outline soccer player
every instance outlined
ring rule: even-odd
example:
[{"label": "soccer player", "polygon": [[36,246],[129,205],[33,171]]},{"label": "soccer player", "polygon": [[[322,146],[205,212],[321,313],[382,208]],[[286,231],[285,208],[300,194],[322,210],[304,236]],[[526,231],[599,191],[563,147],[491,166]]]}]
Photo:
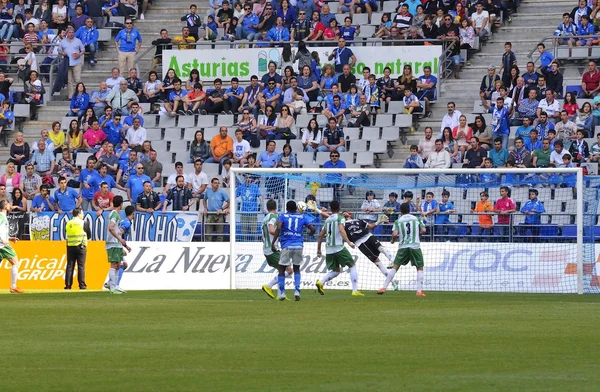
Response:
[{"label": "soccer player", "polygon": [[[135,207],[131,206],[127,206],[124,211],[125,211],[125,219],[121,220],[119,224],[119,233],[121,234],[121,238],[127,241],[131,233],[131,228],[134,216]],[[117,287],[121,288],[120,287],[120,283],[124,272],[128,267],[128,263],[123,260],[118,271],[117,282]],[[104,284],[104,288],[110,289],[109,280]]]},{"label": "soccer player", "polygon": [[[268,265],[276,269],[279,267],[280,255],[280,251],[273,251],[272,249],[273,239],[277,226],[278,217],[276,213],[277,204],[275,200],[271,199],[267,201],[266,207],[268,212],[263,219],[261,227],[263,244],[263,252]],[[278,275],[276,275],[270,282],[262,286],[262,290],[271,298],[275,298],[271,288],[278,282]],[[285,278],[292,274],[292,268],[288,266],[285,270]]]},{"label": "soccer player", "polygon": [[279,294],[278,298],[281,302],[287,299],[285,292],[285,271],[289,266],[293,266],[295,289],[294,296],[296,301],[300,301],[300,287],[301,281],[300,267],[303,257],[303,229],[306,225],[309,229],[309,235],[313,236],[316,230],[310,222],[310,218],[303,214],[297,213],[297,206],[295,201],[291,200],[286,203],[286,213],[279,215],[278,222],[278,226],[274,234],[271,246],[273,252],[277,251],[275,244],[278,238],[280,239],[281,251],[280,259],[278,269]]},{"label": "soccer player", "polygon": [[[385,215],[380,215],[374,224],[362,219],[352,219],[352,213],[343,210],[342,215],[345,219],[344,228],[351,242],[353,242],[364,255],[378,267],[385,277],[388,273],[387,267],[380,261],[379,256],[383,252],[389,260],[393,261],[391,253],[376,239],[370,231],[374,229],[380,224],[387,222],[389,218]],[[329,218],[333,214],[326,211],[320,211],[321,215],[325,218]],[[323,295],[323,284],[316,283],[319,293]],[[319,211],[316,206],[309,205],[309,208]]]},{"label": "soccer player", "polygon": [[351,248],[355,249],[355,244],[349,240],[348,236],[345,229],[345,219],[343,215],[339,213],[340,206],[338,201],[334,200],[330,204],[330,208],[332,213],[326,220],[319,235],[317,243],[317,256],[322,258],[321,248],[321,244],[324,237],[327,236],[326,247],[326,264],[329,271],[322,280],[316,281],[316,286],[319,294],[324,295],[323,284],[336,277],[340,274],[341,267],[347,266],[350,272],[352,288],[352,296],[365,296],[358,289],[358,274],[353,257],[344,245],[345,241]]},{"label": "soccer player", "polygon": [[19,294],[25,292],[17,287],[18,271],[20,262],[15,251],[11,246],[9,241],[17,242],[19,240],[15,237],[9,237],[9,223],[7,217],[7,213],[11,208],[10,203],[6,200],[0,200],[0,261],[5,258],[11,265],[11,280],[10,293],[17,293]]},{"label": "soccer player", "polygon": [[385,293],[387,287],[393,279],[400,266],[410,263],[417,268],[417,296],[425,296],[422,290],[423,280],[423,271],[424,261],[420,245],[420,234],[425,233],[426,229],[420,218],[410,214],[410,207],[407,203],[403,203],[400,208],[401,216],[394,224],[391,242],[393,244],[400,233],[399,245],[399,249],[394,260],[394,267],[389,271],[383,287],[376,292],[381,295]]},{"label": "soccer player", "polygon": [[109,262],[111,265],[109,272],[109,289],[111,294],[122,294],[126,292],[118,286],[118,272],[126,254],[123,248],[131,252],[131,249],[127,244],[126,240],[122,238],[120,227],[121,219],[119,214],[122,207],[123,199],[119,194],[113,198],[113,204],[114,208],[109,215],[109,220],[108,231],[106,237],[106,248]]}]

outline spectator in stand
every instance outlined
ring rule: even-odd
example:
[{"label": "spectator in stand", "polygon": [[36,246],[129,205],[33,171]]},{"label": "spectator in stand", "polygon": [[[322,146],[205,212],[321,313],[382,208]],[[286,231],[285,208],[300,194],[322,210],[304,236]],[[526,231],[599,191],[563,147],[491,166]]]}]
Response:
[{"label": "spectator in stand", "polygon": [[187,115],[193,115],[198,113],[204,107],[206,100],[206,94],[202,88],[202,84],[197,82],[193,86],[193,90],[187,93],[187,95],[182,98],[183,102],[183,107]]},{"label": "spectator in stand", "polygon": [[148,175],[151,179],[153,186],[160,187],[162,184],[162,179],[163,165],[157,159],[157,154],[156,150],[152,149],[149,153],[149,160],[143,164],[144,168],[144,174]]},{"label": "spectator in stand", "polygon": [[88,107],[90,102],[90,98],[83,83],[80,82],[75,85],[75,91],[71,97],[70,110],[67,116],[75,116],[81,119],[85,113]]},{"label": "spectator in stand", "polygon": [[477,137],[470,137],[470,144],[471,148],[465,152],[465,156],[464,165],[469,168],[483,168],[484,160],[487,156],[487,150],[480,147],[479,140]]},{"label": "spectator in stand", "polygon": [[143,89],[143,88],[141,80],[137,77],[137,68],[133,68],[129,70],[129,76],[126,80],[128,84],[128,89],[132,90],[136,95],[138,98],[138,102],[142,95]]},{"label": "spectator in stand", "polygon": [[[198,41],[199,37],[198,32],[199,28],[202,24],[201,16],[197,14],[197,7],[195,4],[191,4],[189,8],[189,13],[185,15],[180,18],[181,21],[185,21],[190,35],[194,38],[194,42]],[[161,33],[162,36],[162,30]]]},{"label": "spectator in stand", "polygon": [[538,132],[539,137],[543,138],[547,136],[549,130],[554,130],[555,128],[554,124],[552,122],[548,121],[548,117],[546,113],[545,112],[541,112],[539,117],[535,126],[535,128]]},{"label": "spectator in stand", "polygon": [[557,122],[555,125],[555,129],[557,133],[557,137],[564,142],[572,143],[570,142],[576,138],[576,133],[578,129],[575,123],[569,120],[568,114],[566,110],[562,110],[560,114],[561,121]]},{"label": "spectator in stand", "polygon": [[101,147],[103,141],[107,140],[107,137],[103,130],[99,128],[97,120],[92,123],[92,127],[85,132],[83,136],[83,145],[86,150],[91,153],[96,153]]},{"label": "spectator in stand", "polygon": [[494,212],[498,214],[497,223],[499,227],[498,233],[502,240],[507,241],[509,233],[510,228],[511,214],[516,211],[516,205],[510,197],[511,193],[510,188],[504,186],[500,188],[500,192],[501,198],[497,200],[494,206]]},{"label": "spectator in stand", "polygon": [[578,35],[577,30],[577,26],[571,22],[569,13],[564,13],[562,17],[563,23],[558,26],[553,35],[560,38],[553,39],[554,46],[561,45],[567,45],[572,48],[576,41],[576,39],[570,37]]},{"label": "spectator in stand", "polygon": [[214,89],[207,92],[207,98],[206,103],[204,107],[201,111],[202,115],[218,113],[222,113],[225,109],[225,105],[224,100],[225,91],[222,87],[222,81],[220,78],[216,78],[213,83]]},{"label": "spectator in stand", "polygon": [[140,120],[140,125],[144,126],[144,119],[140,112],[141,112],[139,104],[136,102],[131,105],[131,109],[130,112],[125,118],[123,122],[123,130],[126,131],[133,125],[133,122],[136,118]]},{"label": "spectator in stand", "polygon": [[488,68],[488,74],[483,77],[480,87],[480,98],[487,100],[491,99],[491,96],[495,89],[495,83],[500,80],[500,77],[496,74],[494,65],[490,65]]},{"label": "spectator in stand", "polygon": [[328,119],[333,118],[337,121],[335,122],[341,124],[345,121],[344,115],[345,111],[345,106],[341,102],[341,96],[338,94],[334,94],[332,100],[334,101],[327,108],[323,110],[322,114]]},{"label": "spectator in stand", "polygon": [[512,66],[517,64],[517,60],[515,55],[512,51],[512,44],[509,42],[505,42],[504,47],[505,51],[502,56],[502,62],[500,67],[500,71],[498,71],[502,73],[501,81],[502,80],[505,86],[510,86],[511,82],[511,78],[510,71]]},{"label": "spectator in stand", "polygon": [[535,98],[537,97],[537,93],[535,89],[530,89],[528,92],[528,97],[520,101],[517,107],[515,114],[515,118],[511,120],[511,125],[518,125],[524,123],[525,119],[529,119],[537,117],[537,110],[539,106],[539,101]]},{"label": "spectator in stand", "polygon": [[349,113],[351,118],[356,120],[348,124],[349,127],[355,127],[370,126],[370,121],[371,107],[368,103],[366,99],[365,95],[360,95],[360,99],[359,104],[352,108]]},{"label": "spectator in stand", "polygon": [[392,22],[390,18],[390,14],[386,13],[383,13],[381,17],[381,21],[377,29],[376,28],[376,33],[371,37],[376,38],[385,37],[390,34],[390,30],[392,27]]},{"label": "spectator in stand", "polygon": [[[261,111],[265,112],[267,106],[271,107],[276,113],[280,106],[279,101],[282,95],[282,91],[277,86],[276,79],[270,78],[267,83],[265,87],[259,95],[258,99]],[[310,73],[310,69],[306,68]]]},{"label": "spectator in stand", "polygon": [[277,16],[275,25],[270,29],[267,34],[267,38],[272,44],[277,43],[282,44],[282,43],[290,41],[290,33],[288,28],[284,24],[283,18]]},{"label": "spectator in stand", "polygon": [[443,131],[442,139],[444,144],[444,148],[450,155],[452,163],[458,163],[462,162],[462,151],[459,150],[458,146],[453,138],[452,131],[449,127],[445,127]]},{"label": "spectator in stand", "polygon": [[398,13],[394,16],[393,20],[393,24],[398,30],[399,35],[406,37],[408,32],[408,28],[412,26],[412,21],[413,17],[408,10],[408,5],[405,3],[398,8]]},{"label": "spectator in stand", "polygon": [[258,33],[257,29],[259,24],[259,17],[252,12],[252,8],[250,4],[245,4],[244,7],[245,14],[239,18],[237,27],[236,28],[236,39],[240,40],[245,39],[252,41],[256,38],[258,38]]},{"label": "spectator in stand", "polygon": [[224,101],[224,111],[230,114],[238,113],[242,101],[244,96],[244,88],[239,86],[239,78],[235,77],[231,79],[231,87],[226,90],[223,97]]},{"label": "spectator in stand", "polygon": [[509,121],[510,115],[509,109],[504,106],[504,99],[500,97],[496,99],[496,104],[492,109],[486,104],[487,107],[492,114],[492,125],[493,139],[500,137],[502,140],[503,149],[508,147],[508,139],[510,131],[509,125]]},{"label": "spectator in stand", "polygon": [[554,92],[556,98],[562,97],[563,85],[563,77],[559,70],[559,65],[558,61],[554,60],[551,65],[551,72],[547,73],[547,91],[550,90]]},{"label": "spectator in stand", "polygon": [[81,41],[84,46],[85,50],[89,53],[89,64],[93,67],[96,63],[95,58],[95,54],[97,50],[99,32],[93,24],[94,23],[92,18],[86,16],[85,24],[78,28],[75,33],[75,37]]},{"label": "spectator in stand", "polygon": [[226,133],[228,132],[227,127],[221,125],[219,135],[213,137],[210,143],[211,151],[212,156],[207,159],[204,163],[220,163],[220,171],[222,170],[222,166],[224,161],[231,158],[233,149],[233,139]]},{"label": "spectator in stand", "polygon": [[587,38],[582,38],[576,41],[576,46],[586,46],[591,47],[593,43],[598,37],[594,35],[595,33],[595,28],[593,24],[589,22],[589,19],[587,15],[581,15],[580,22],[577,27],[577,35],[583,36],[587,36]]},{"label": "spectator in stand", "polygon": [[209,183],[207,174],[202,171],[203,163],[201,159],[196,159],[194,162],[194,172],[187,175],[187,177],[191,187],[193,197],[199,199],[204,197],[204,193]]},{"label": "spectator in stand", "polygon": [[[126,144],[126,139],[125,139],[121,149],[118,153],[120,152],[121,154],[119,169],[116,177],[117,187],[122,190],[126,190],[125,187],[131,175],[134,175],[136,172],[138,163],[137,158],[137,154],[135,151],[131,151],[129,148],[123,149],[129,144]],[[127,157],[124,160],[123,157]]]},{"label": "spectator in stand", "polygon": [[[493,219],[491,215],[483,214],[485,213],[494,211],[492,204],[488,201],[489,196],[488,192],[480,192],[480,201],[477,202],[474,210],[473,208],[470,212],[478,215],[478,231],[477,235],[481,237],[486,236],[493,236]],[[481,242],[482,238],[479,239]]]},{"label": "spectator in stand", "polygon": [[127,130],[126,137],[129,143],[129,147],[136,152],[140,152],[142,144],[147,140],[147,132],[145,128],[141,126],[141,120],[138,116],[133,119],[133,125]]},{"label": "spectator in stand", "polygon": [[537,85],[537,80],[539,76],[539,75],[535,70],[535,64],[532,62],[528,62],[526,66],[527,72],[521,75],[524,79],[525,84],[527,89],[535,89]]},{"label": "spectator in stand", "polygon": [[130,69],[135,67],[135,56],[139,51],[142,44],[142,38],[138,30],[133,28],[133,20],[130,18],[125,18],[125,28],[118,32],[114,40],[118,56],[119,66],[121,74],[125,74]]},{"label": "spectator in stand", "polygon": [[584,139],[584,134],[582,130],[578,130],[576,134],[576,140],[574,140],[569,149],[569,152],[573,159],[573,162],[580,164],[586,162],[589,155],[589,148],[588,144]]},{"label": "spectator in stand", "polygon": [[52,130],[49,134],[49,140],[52,142],[53,148],[51,151],[55,154],[62,153],[62,150],[65,146],[65,135],[61,128],[61,123],[57,121],[52,123]]},{"label": "spectator in stand", "polygon": [[36,195],[40,193],[40,188],[42,184],[42,179],[40,175],[35,172],[34,167],[34,162],[30,162],[25,165],[26,172],[24,176],[22,176],[20,184],[20,188],[24,191],[24,195],[28,200],[32,200]]},{"label": "spectator in stand", "polygon": [[494,141],[494,148],[489,151],[488,155],[492,162],[493,167],[501,168],[505,166],[508,159],[508,150],[502,147],[502,139],[497,137]]},{"label": "spectator in stand", "polygon": [[168,36],[168,31],[165,29],[161,29],[160,34],[160,38],[153,41],[150,43],[154,46],[156,46],[156,50],[152,62],[152,66],[151,70],[156,72],[156,68],[162,63],[162,54],[163,50],[169,50],[173,48],[171,44],[172,40]]},{"label": "spectator in stand", "polygon": [[21,166],[28,162],[30,157],[30,148],[28,143],[24,141],[23,132],[16,132],[14,141],[10,147],[10,157],[8,162],[17,165],[17,171],[20,172],[21,170]]},{"label": "spectator in stand", "polygon": [[541,224],[541,214],[546,213],[543,203],[538,200],[538,190],[534,189],[529,189],[529,199],[521,208],[520,212],[526,215],[525,218],[524,225],[519,225],[519,235],[525,236],[528,230],[534,236],[539,236]]},{"label": "spectator in stand", "polygon": [[99,90],[92,92],[89,103],[93,109],[96,116],[101,116],[104,112],[106,105],[106,99],[105,99],[109,92],[106,82],[102,81],[99,86]]},{"label": "spectator in stand", "polygon": [[[306,41],[318,41],[323,40],[323,37],[325,29],[325,25],[320,20],[320,13],[313,9],[312,11],[304,9],[306,13],[311,12],[311,16],[310,21],[311,26],[309,35],[306,39]],[[299,7],[301,13],[302,11],[302,7]],[[312,2],[309,0],[305,3]],[[298,4],[302,4],[302,1]]]},{"label": "spectator in stand", "polygon": [[95,194],[99,189],[94,186],[94,182],[96,177],[98,173],[94,168],[97,160],[93,157],[89,157],[86,162],[86,167],[82,169],[80,174],[79,181],[81,185],[80,191],[81,201],[81,206],[84,211],[88,211],[92,210],[92,201]]},{"label": "spectator in stand", "polygon": [[416,145],[411,145],[410,148],[410,154],[405,161],[404,165],[403,167],[408,169],[423,168],[424,166],[423,158],[419,155],[418,150],[418,146]]},{"label": "spectator in stand", "polygon": [[[229,214],[229,197],[227,193],[219,188],[220,182],[218,178],[212,178],[211,183],[211,187],[206,190],[204,201],[204,214],[206,221],[206,240],[213,242],[223,242],[223,233],[225,222],[225,216]],[[215,230],[217,234],[216,236],[212,234]]]},{"label": "spectator in stand", "polygon": [[593,144],[590,150],[589,158],[590,162],[599,162],[600,160],[600,133],[598,133],[597,136],[597,142],[593,143]]},{"label": "spectator in stand", "polygon": [[195,46],[196,39],[192,36],[188,27],[182,27],[182,34],[173,38],[172,44],[177,45],[178,50],[192,50],[196,49],[196,44]]},{"label": "spectator in stand", "polygon": [[440,130],[440,136],[445,127],[449,127],[452,129],[458,125],[459,125],[459,120],[461,115],[461,111],[455,110],[455,102],[448,102],[447,107],[447,114],[443,117]]},{"label": "spectator in stand", "polygon": [[182,88],[182,83],[180,79],[176,79],[173,83],[173,88],[169,94],[169,101],[165,105],[165,110],[173,116],[177,114],[184,115],[186,114],[186,108],[183,99],[188,93],[185,89]]},{"label": "spectator in stand", "polygon": [[31,206],[31,212],[36,212],[34,213],[49,211],[54,211],[56,202],[54,198],[50,196],[50,190],[48,185],[41,185],[40,195],[34,196]]},{"label": "spectator in stand", "polygon": [[166,212],[168,204],[172,204],[171,211],[188,211],[191,205],[195,204],[195,200],[192,194],[191,189],[186,186],[185,179],[183,175],[177,175],[176,180],[176,186],[172,187],[168,192],[165,199],[162,209],[163,213]]},{"label": "spectator in stand", "polygon": [[136,210],[139,212],[153,213],[160,210],[162,204],[160,196],[155,192],[153,190],[151,181],[145,180],[143,183],[143,190],[137,195],[136,199]]},{"label": "spectator in stand", "polygon": [[550,160],[552,151],[550,145],[550,141],[547,137],[542,140],[542,147],[533,151],[532,154],[532,163],[533,167],[540,168],[546,168],[550,166]]},{"label": "spectator in stand", "polygon": [[600,90],[600,73],[596,68],[596,62],[593,60],[589,60],[588,65],[588,71],[583,74],[581,86],[583,93],[583,98],[593,98],[597,95]]},{"label": "spectator in stand", "polygon": [[238,164],[241,168],[247,163],[247,159],[250,154],[251,150],[251,146],[250,146],[249,142],[243,139],[243,131],[238,128],[235,132],[236,139],[233,144],[233,151],[232,164]]},{"label": "spectator in stand", "polygon": [[250,115],[250,110],[245,107],[242,111],[242,116],[238,118],[238,122],[237,126],[243,131],[244,135],[244,139],[248,141],[252,147],[256,148],[256,147],[260,146],[259,136],[257,123],[255,118]]},{"label": "spectator in stand", "polygon": [[572,92],[566,92],[563,103],[563,110],[567,111],[570,120],[573,121],[575,120],[577,113],[577,112],[580,108],[576,101],[576,97],[574,93]]},{"label": "spectator in stand", "polygon": [[143,89],[143,93],[141,97],[141,101],[150,103],[152,105],[157,102],[161,97],[162,82],[158,78],[157,74],[154,70],[149,72],[149,80],[145,82]]},{"label": "spectator in stand", "polygon": [[[416,79],[416,85],[418,89],[418,96],[421,100],[425,100],[426,105],[427,107],[430,101],[435,101],[437,96],[436,92],[437,78],[431,74],[431,67],[426,65],[423,69],[425,74]],[[430,110],[427,110],[426,113],[430,114]]]},{"label": "spectator in stand", "polygon": [[489,35],[490,27],[489,15],[488,11],[483,9],[483,4],[477,3],[475,7],[476,12],[472,13],[471,18],[472,24],[476,34],[482,39]]},{"label": "spectator in stand", "polygon": [[525,146],[522,137],[516,137],[514,143],[514,149],[510,150],[508,161],[512,166],[521,168],[532,167],[532,160],[531,153]]},{"label": "spectator in stand", "polygon": [[[119,167],[119,159],[114,152],[114,147],[112,143],[107,143],[107,149],[106,154],[100,156],[96,165],[96,168],[102,178],[107,174],[111,179],[102,180],[110,185],[111,190],[116,184],[113,179],[115,178]],[[104,175],[102,172],[105,168]]]},{"label": "spectator in stand", "polygon": [[324,169],[333,169],[334,174],[326,174],[325,177],[326,184],[323,185],[326,187],[333,188],[333,199],[339,201],[341,200],[341,189],[343,185],[341,183],[342,179],[342,175],[338,169],[346,169],[346,163],[340,159],[340,153],[337,151],[330,151],[330,160],[325,162],[322,167]]},{"label": "spectator in stand", "polygon": [[[334,68],[337,75],[344,73],[344,68],[347,64],[351,68],[354,66],[357,60],[354,54],[351,49],[347,48],[345,45],[346,42],[344,38],[338,38],[338,47],[334,49],[328,57],[329,62],[335,58],[334,64]],[[342,89],[341,89],[342,92],[346,92]]]},{"label": "spectator in stand", "polygon": [[59,214],[66,213],[70,213],[75,208],[80,206],[82,202],[81,198],[76,190],[72,188],[67,186],[67,179],[64,177],[59,177],[58,182],[59,188],[55,191],[54,195],[55,203],[55,209]]},{"label": "spectator in stand", "polygon": [[444,148],[442,139],[435,139],[435,150],[430,153],[425,164],[425,168],[438,168],[443,169],[450,168],[451,164],[451,159],[449,153]]},{"label": "spectator in stand", "polygon": [[527,139],[523,138],[523,141],[526,148],[528,150],[532,153],[533,151],[542,147],[542,142],[538,137],[538,133],[536,129],[532,129],[528,138]]},{"label": "spectator in stand", "polygon": [[317,122],[315,119],[311,119],[308,124],[308,125],[303,131],[302,142],[304,147],[304,151],[309,152],[317,152],[319,145],[323,139],[322,132],[319,127]]},{"label": "spectator in stand", "polygon": [[345,138],[343,130],[339,128],[336,119],[332,117],[328,121],[328,127],[324,130],[323,135],[322,145],[318,147],[318,151],[325,152],[327,151],[332,152],[336,151],[339,152],[345,152]]},{"label": "spectator in stand", "polygon": [[38,144],[38,149],[34,151],[31,158],[31,162],[35,164],[37,173],[41,176],[49,176],[53,173],[55,165],[55,160],[54,153],[50,149],[46,148],[46,144],[43,140],[39,140],[37,146]]},{"label": "spectator in stand", "polygon": [[122,115],[128,115],[130,109],[133,104],[139,102],[137,95],[132,90],[128,89],[128,82],[123,78],[119,83],[119,87],[114,88],[106,95],[105,102],[109,105],[116,110],[120,110]]},{"label": "spectator in stand", "polygon": [[592,127],[593,118],[592,111],[592,107],[589,102],[585,102],[577,113],[576,117],[575,122],[577,129],[582,129],[586,131],[588,135],[593,134],[591,127]]},{"label": "spectator in stand", "polygon": [[433,131],[431,127],[426,127],[424,131],[424,138],[420,139],[418,146],[418,152],[426,163],[429,158],[429,155],[434,151],[436,144],[436,140],[432,138]]},{"label": "spectator in stand", "polygon": [[105,182],[100,183],[100,190],[95,193],[92,202],[92,207],[96,212],[99,217],[103,212],[113,210],[113,203],[114,195],[109,189],[109,185]]},{"label": "spectator in stand", "polygon": [[581,17],[585,15],[586,16],[591,15],[592,11],[592,10],[588,5],[587,1],[585,0],[579,0],[578,2],[578,6],[577,6],[571,11],[570,16],[571,19],[575,25],[579,25],[581,21]]},{"label": "spectator in stand", "polygon": [[356,77],[350,73],[350,65],[344,65],[342,74],[338,76],[338,90],[344,94],[349,92],[352,85],[356,86]]},{"label": "spectator in stand", "polygon": [[120,70],[117,68],[113,68],[111,72],[111,77],[107,78],[106,82],[107,86],[107,88],[111,90],[119,87],[120,83],[120,82],[125,80],[120,74]]},{"label": "spectator in stand", "polygon": [[[120,145],[125,135],[125,131],[123,130],[123,126],[121,122],[121,115],[116,115],[111,119],[107,119],[106,125],[101,129],[106,135],[106,140],[107,140],[114,145]],[[98,123],[99,128],[99,120],[92,120],[92,124],[91,129],[96,127],[95,123]]]},{"label": "spectator in stand", "polygon": [[471,139],[473,135],[472,128],[468,126],[466,116],[462,115],[459,118],[459,124],[453,128],[452,133],[453,138],[456,142],[460,149],[463,154],[472,144]]},{"label": "spectator in stand", "polygon": [[[139,195],[144,191],[146,181],[150,186],[152,185],[150,177],[144,174],[144,166],[140,163],[135,163],[135,174],[131,174],[128,178],[125,186],[127,193],[128,198],[130,201],[137,200]],[[134,152],[130,152],[130,156],[135,154]]]},{"label": "spectator in stand", "polygon": [[[527,88],[525,86],[524,78],[519,76],[516,80],[516,84],[510,92],[509,97],[511,100],[511,105],[514,113],[514,108],[518,108],[519,103],[525,98],[527,97],[526,92]],[[512,71],[514,72],[515,67]]]},{"label": "spectator in stand", "polygon": [[472,135],[478,137],[480,142],[481,147],[489,151],[492,147],[492,133],[491,128],[487,124],[484,117],[481,115],[476,115],[474,123],[469,124],[473,131]]},{"label": "spectator in stand", "polygon": [[388,217],[388,222],[393,223],[398,219],[398,215],[400,211],[400,203],[397,202],[398,194],[395,192],[391,192],[388,197],[389,199],[384,205],[382,209],[383,213]]}]

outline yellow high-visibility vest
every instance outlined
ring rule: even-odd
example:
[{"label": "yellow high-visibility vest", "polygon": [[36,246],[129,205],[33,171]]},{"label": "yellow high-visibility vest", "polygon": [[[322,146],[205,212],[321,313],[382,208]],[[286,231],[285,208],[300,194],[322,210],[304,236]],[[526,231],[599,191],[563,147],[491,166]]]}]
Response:
[{"label": "yellow high-visibility vest", "polygon": [[87,235],[84,229],[84,221],[78,217],[74,217],[67,223],[66,228],[67,246],[78,246],[82,244],[83,246],[87,246]]}]

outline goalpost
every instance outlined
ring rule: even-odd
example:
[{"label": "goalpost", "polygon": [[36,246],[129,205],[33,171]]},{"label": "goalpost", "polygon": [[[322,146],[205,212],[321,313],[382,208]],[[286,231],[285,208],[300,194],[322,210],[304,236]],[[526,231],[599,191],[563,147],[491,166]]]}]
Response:
[{"label": "goalpost", "polygon": [[[371,233],[395,256],[398,244],[390,244],[392,223],[399,215],[398,208],[384,207],[391,204],[390,194],[396,193],[400,204],[406,192],[412,192],[412,203],[417,206],[417,197],[425,212],[436,205],[427,201],[429,192],[442,210],[452,207],[455,212],[443,214],[434,213],[423,217],[427,232],[420,237],[425,261],[424,291],[474,291],[540,293],[600,293],[600,285],[595,266],[597,257],[595,238],[600,231],[597,227],[600,177],[584,175],[580,168],[550,169],[346,169],[339,171],[324,169],[244,169],[231,167],[231,175],[229,228],[230,232],[231,289],[259,289],[277,273],[265,260],[260,226],[266,211],[266,201],[272,197],[277,203],[277,213],[284,213],[287,200],[304,201],[312,198],[321,207],[327,207],[331,200],[338,199],[343,210],[352,212],[352,219],[376,220],[380,214],[388,215],[389,222],[377,226]],[[308,210],[304,213],[312,215],[318,232],[310,238],[305,230],[304,259],[301,268],[303,289],[314,289],[314,283],[326,273],[325,259],[316,257],[316,240],[323,221],[316,213]],[[382,286],[385,276],[359,249],[349,249],[355,259],[359,274],[359,290],[376,290]],[[492,208],[500,198],[500,187],[508,187],[516,208],[514,213],[500,214],[478,207],[481,192],[487,192]],[[395,279],[400,290],[414,290],[416,273],[414,266],[400,267]],[[545,212],[535,210],[535,200],[528,204],[534,208],[530,214],[520,212],[529,199],[530,189],[535,189]],[[343,273],[325,288],[350,290],[349,274]],[[368,191],[372,191],[382,210],[374,211],[361,210]],[[392,263],[381,253],[380,260],[387,265]],[[442,194],[449,193],[448,202],[443,203]],[[377,202],[364,203],[377,210]],[[502,204],[511,203],[504,199],[498,203],[502,210]]]}]

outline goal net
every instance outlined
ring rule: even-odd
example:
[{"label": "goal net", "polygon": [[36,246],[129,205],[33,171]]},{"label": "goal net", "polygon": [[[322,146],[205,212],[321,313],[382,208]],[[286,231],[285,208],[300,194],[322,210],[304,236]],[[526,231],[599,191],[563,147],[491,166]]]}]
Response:
[{"label": "goal net", "polygon": [[[277,274],[264,257],[261,225],[266,212],[266,201],[273,198],[277,204],[277,213],[284,213],[287,200],[306,203],[313,199],[319,208],[327,209],[332,200],[340,201],[342,210],[352,213],[352,218],[375,222],[381,214],[387,216],[387,222],[377,225],[371,232],[394,257],[398,249],[398,244],[390,244],[393,222],[398,218],[400,204],[408,201],[414,214],[421,217],[426,229],[420,240],[425,261],[423,290],[548,293],[599,293],[600,289],[596,268],[597,253],[594,240],[600,237],[600,228],[597,224],[600,177],[584,176],[579,169],[450,169],[446,170],[416,169],[344,169],[340,171],[321,169],[294,169],[294,173],[275,169],[232,169],[231,204],[230,228],[231,234],[231,254],[236,266],[231,275],[232,289],[259,289]],[[317,236],[324,220],[319,213],[307,209],[305,214],[311,218],[318,233],[311,236],[304,231],[303,261],[301,265],[302,289],[312,288],[327,272],[325,258],[317,257]],[[349,249],[357,264],[360,290],[375,290],[382,287],[385,277],[373,262],[358,249]],[[410,266],[402,266],[394,278],[398,290],[414,290],[416,286],[416,269]],[[350,289],[349,273],[343,273],[326,285],[328,289]],[[379,258],[386,266],[393,263],[382,253]],[[285,284],[293,288],[292,279]],[[322,251],[325,255],[325,242]]]}]

